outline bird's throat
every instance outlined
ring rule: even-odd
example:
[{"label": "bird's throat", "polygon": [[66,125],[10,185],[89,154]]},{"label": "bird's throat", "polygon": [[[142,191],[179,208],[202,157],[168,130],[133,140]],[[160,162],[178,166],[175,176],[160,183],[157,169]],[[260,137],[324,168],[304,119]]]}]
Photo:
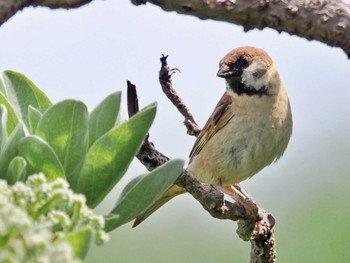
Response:
[{"label": "bird's throat", "polygon": [[242,80],[242,76],[234,76],[226,79],[227,83],[227,88],[232,90],[233,92],[239,96],[243,95],[252,96],[269,96],[268,90],[265,86],[258,89],[254,87],[245,85],[245,84]]}]

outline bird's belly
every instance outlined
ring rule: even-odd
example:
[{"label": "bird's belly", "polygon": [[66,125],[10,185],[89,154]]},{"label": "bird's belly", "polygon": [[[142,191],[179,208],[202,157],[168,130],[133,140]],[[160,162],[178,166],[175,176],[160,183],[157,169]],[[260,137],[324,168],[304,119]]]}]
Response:
[{"label": "bird's belly", "polygon": [[271,163],[282,154],[288,142],[283,143],[283,127],[276,127],[275,124],[268,122],[248,122],[238,118],[233,122],[229,123],[208,141],[206,145],[198,155],[194,157],[188,168],[189,173],[203,183],[212,184],[219,184],[224,186],[229,185],[236,184],[254,175]]}]

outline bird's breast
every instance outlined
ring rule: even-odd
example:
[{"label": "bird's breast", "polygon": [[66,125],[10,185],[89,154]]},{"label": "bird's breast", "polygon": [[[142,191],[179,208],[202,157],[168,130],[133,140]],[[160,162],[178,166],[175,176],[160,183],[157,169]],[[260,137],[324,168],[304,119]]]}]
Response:
[{"label": "bird's breast", "polygon": [[236,184],[254,175],[280,157],[287,146],[291,132],[291,123],[287,122],[288,109],[290,112],[288,101],[285,109],[278,107],[271,107],[267,109],[255,110],[253,113],[248,110],[238,111],[233,118],[209,140],[200,153],[194,157],[188,169],[191,174],[204,183],[213,184],[229,185]]}]

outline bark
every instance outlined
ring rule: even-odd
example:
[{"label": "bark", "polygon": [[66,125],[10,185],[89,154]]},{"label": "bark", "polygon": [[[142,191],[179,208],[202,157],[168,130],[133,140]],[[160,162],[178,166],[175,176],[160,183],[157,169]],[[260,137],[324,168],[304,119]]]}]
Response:
[{"label": "bark", "polygon": [[134,4],[138,5],[147,3],[151,3],[159,6],[166,11],[175,11],[181,14],[185,14],[195,16],[202,19],[210,19],[224,21],[243,26],[244,30],[271,28],[281,32],[286,32],[290,34],[299,36],[309,40],[317,40],[331,46],[342,48],[346,54],[350,57],[350,6],[339,0],[293,0],[289,1],[283,0],[181,0],[177,1],[169,0],[131,0]]},{"label": "bark", "polygon": [[25,7],[30,5],[32,1],[33,0],[0,0],[0,25],[7,21],[10,18],[18,11],[23,9]]},{"label": "bark", "polygon": [[[309,40],[317,40],[333,47],[340,47],[350,58],[350,6],[339,0],[228,0],[131,0],[135,5],[139,5],[149,3],[160,6],[163,10],[170,11],[175,11],[181,14],[191,15],[203,19],[210,19],[227,22],[243,26],[244,30],[271,28],[281,32],[286,32],[290,34],[299,36]],[[45,6],[51,8],[75,8],[89,3],[94,0],[0,0],[0,26],[18,11],[29,6]]]},{"label": "bark", "polygon": [[41,6],[48,7],[53,9],[58,8],[65,8],[67,9],[72,8],[76,8],[89,3],[93,1],[94,0],[32,0],[32,6],[36,7],[37,6]]},{"label": "bark", "polygon": [[42,6],[52,8],[65,8],[67,9],[72,8],[76,8],[91,2],[92,0],[0,0],[0,26],[8,20],[18,12],[22,10],[26,7],[33,6],[33,7]]}]

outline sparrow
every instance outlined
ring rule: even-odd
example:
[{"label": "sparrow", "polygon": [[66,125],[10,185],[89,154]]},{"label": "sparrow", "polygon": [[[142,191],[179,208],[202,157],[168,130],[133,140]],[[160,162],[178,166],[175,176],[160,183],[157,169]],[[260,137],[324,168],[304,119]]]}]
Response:
[{"label": "sparrow", "polygon": [[[268,54],[260,48],[246,46],[234,49],[224,56],[220,62],[217,76],[225,79],[226,85],[226,90],[196,140],[189,157],[188,174],[194,177],[204,184],[210,184],[217,189],[232,196],[234,200],[243,203],[247,197],[236,185],[241,182],[255,175],[265,167],[278,160],[283,154],[289,142],[292,132],[292,114],[287,93],[282,83],[276,66]],[[139,224],[161,206],[175,196],[185,192],[183,188],[175,185],[170,187],[166,193],[147,210],[136,218],[133,227]]]}]

